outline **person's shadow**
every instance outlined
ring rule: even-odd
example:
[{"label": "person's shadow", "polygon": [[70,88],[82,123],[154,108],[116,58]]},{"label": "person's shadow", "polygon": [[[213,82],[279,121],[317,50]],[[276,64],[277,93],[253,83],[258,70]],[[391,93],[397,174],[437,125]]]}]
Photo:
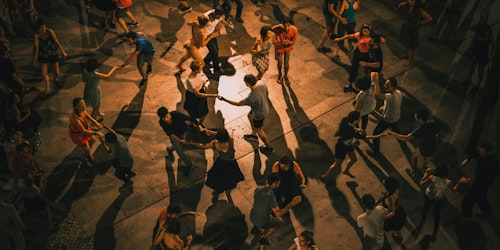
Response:
[{"label": "person's shadow", "polygon": [[233,250],[248,248],[249,246],[245,244],[245,240],[248,235],[248,227],[245,220],[245,215],[241,212],[239,208],[231,204],[224,200],[218,200],[216,203],[207,208],[205,214],[207,218],[203,232],[204,238],[204,242],[215,249],[225,250],[228,249],[235,249]]},{"label": "person's shadow", "polygon": [[127,197],[133,193],[133,188],[127,188],[121,190],[119,195],[111,204],[102,215],[98,221],[96,225],[95,233],[94,238],[94,249],[99,250],[115,249],[116,245],[116,240],[115,235],[114,224],[117,216],[120,209]]}]

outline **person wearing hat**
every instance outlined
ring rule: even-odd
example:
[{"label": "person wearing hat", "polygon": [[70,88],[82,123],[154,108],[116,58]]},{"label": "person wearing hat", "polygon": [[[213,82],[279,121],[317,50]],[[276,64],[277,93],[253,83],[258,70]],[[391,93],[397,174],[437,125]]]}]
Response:
[{"label": "person wearing hat", "polygon": [[139,87],[141,87],[146,83],[148,79],[148,75],[152,70],[152,63],[155,53],[155,49],[152,44],[149,40],[145,38],[144,34],[141,32],[135,32],[131,31],[126,34],[127,41],[128,39],[129,44],[136,44],[136,48],[134,52],[125,63],[122,64],[121,67],[122,68],[129,64],[137,57],[137,66],[138,70],[142,77]]},{"label": "person wearing hat", "polygon": [[113,67],[108,73],[100,73],[99,68],[100,64],[95,57],[90,57],[87,61],[83,70],[82,75],[82,81],[85,83],[83,100],[84,98],[86,105],[93,108],[91,114],[92,118],[96,118],[99,116],[103,117],[105,115],[100,112],[101,94],[99,84],[99,79],[107,79],[111,77],[113,73],[117,71],[121,67],[117,66]]},{"label": "person wearing hat", "polygon": [[360,61],[364,61],[366,62],[370,60],[370,54],[369,56],[371,36],[373,32],[372,26],[368,24],[364,24],[361,28],[360,32],[357,32],[353,34],[349,34],[339,38],[333,40],[337,43],[349,39],[357,39],[357,46],[354,51],[352,61],[351,69],[349,79],[349,85],[344,88],[344,91],[347,92],[351,91],[355,80],[358,75],[360,65]]}]

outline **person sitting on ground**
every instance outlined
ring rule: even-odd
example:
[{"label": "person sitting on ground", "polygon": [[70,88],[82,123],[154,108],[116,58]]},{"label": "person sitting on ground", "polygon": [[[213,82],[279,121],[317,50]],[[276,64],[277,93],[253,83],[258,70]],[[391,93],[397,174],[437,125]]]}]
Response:
[{"label": "person sitting on ground", "polygon": [[154,244],[163,250],[187,250],[189,249],[193,239],[192,235],[188,235],[186,243],[185,245],[183,241],[179,236],[181,229],[181,222],[177,219],[172,219],[167,224],[166,228],[160,229],[155,239]]},{"label": "person sitting on ground", "polygon": [[294,238],[294,243],[290,246],[288,250],[318,250],[313,238],[313,233],[314,232],[307,230],[300,232],[300,235]]},{"label": "person sitting on ground", "polygon": [[[272,169],[272,173],[280,174],[281,181],[280,185],[275,191],[276,198],[279,205],[283,207],[288,204],[297,196],[300,202],[302,200],[301,189],[306,187],[306,180],[303,174],[300,166],[297,162],[292,160],[288,154],[283,154],[278,161],[273,164]],[[297,181],[297,176],[300,177],[300,185]]]},{"label": "person sitting on ground", "polygon": [[[254,196],[254,202],[250,214],[250,219],[254,226],[251,231],[252,234],[262,233],[261,239],[259,240],[259,244],[264,245],[270,245],[269,237],[276,232],[283,222],[282,216],[287,213],[290,209],[301,201],[301,197],[297,196],[288,204],[284,207],[280,208],[275,197],[274,192],[280,185],[280,175],[272,173],[267,176],[266,182],[264,186],[259,186],[255,189]],[[276,216],[271,216],[272,212]]]}]

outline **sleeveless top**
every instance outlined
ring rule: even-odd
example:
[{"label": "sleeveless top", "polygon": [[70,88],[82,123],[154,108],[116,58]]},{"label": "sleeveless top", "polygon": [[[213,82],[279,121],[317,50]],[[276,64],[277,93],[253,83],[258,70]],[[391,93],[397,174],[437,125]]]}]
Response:
[{"label": "sleeveless top", "polygon": [[278,174],[280,175],[282,183],[288,186],[298,186],[296,185],[295,184],[295,180],[294,161],[291,161],[290,166],[288,170],[284,170],[280,167],[278,165]]},{"label": "sleeveless top", "polygon": [[38,34],[39,52],[38,57],[43,59],[44,58],[48,58],[52,56],[57,55],[57,52],[58,48],[56,44],[50,35],[46,38],[45,39],[40,37]]},{"label": "sleeveless top", "polygon": [[349,7],[345,9],[343,14],[342,16],[347,19],[347,22],[350,23],[355,23],[356,21],[356,16],[355,14],[356,10],[354,10],[353,6],[355,2],[354,0],[353,2],[347,1],[348,6]]},{"label": "sleeveless top", "polygon": [[[76,134],[82,133],[71,121],[72,116],[71,118],[70,116],[70,121],[69,130],[71,133]],[[86,115],[82,116],[84,117],[79,117],[78,119],[85,129],[89,130],[89,127],[86,121]]]},{"label": "sleeveless top", "polygon": [[229,161],[233,161],[235,158],[235,153],[234,144],[233,140],[229,140],[229,144],[227,152],[226,150],[225,152],[218,149],[217,148],[215,144],[214,144],[213,148],[218,154],[218,158],[222,160]]}]

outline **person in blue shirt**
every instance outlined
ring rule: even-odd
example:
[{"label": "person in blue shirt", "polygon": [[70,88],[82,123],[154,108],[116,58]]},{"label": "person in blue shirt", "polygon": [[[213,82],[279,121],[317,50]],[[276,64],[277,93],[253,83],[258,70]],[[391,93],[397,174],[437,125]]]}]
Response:
[{"label": "person in blue shirt", "polygon": [[155,49],[150,41],[145,38],[143,32],[137,32],[130,31],[126,35],[129,44],[136,44],[136,48],[133,54],[129,58],[126,62],[121,65],[120,69],[131,63],[137,57],[137,66],[140,73],[142,77],[139,87],[141,87],[146,83],[148,79],[148,75],[152,70],[152,63],[155,51]]}]

